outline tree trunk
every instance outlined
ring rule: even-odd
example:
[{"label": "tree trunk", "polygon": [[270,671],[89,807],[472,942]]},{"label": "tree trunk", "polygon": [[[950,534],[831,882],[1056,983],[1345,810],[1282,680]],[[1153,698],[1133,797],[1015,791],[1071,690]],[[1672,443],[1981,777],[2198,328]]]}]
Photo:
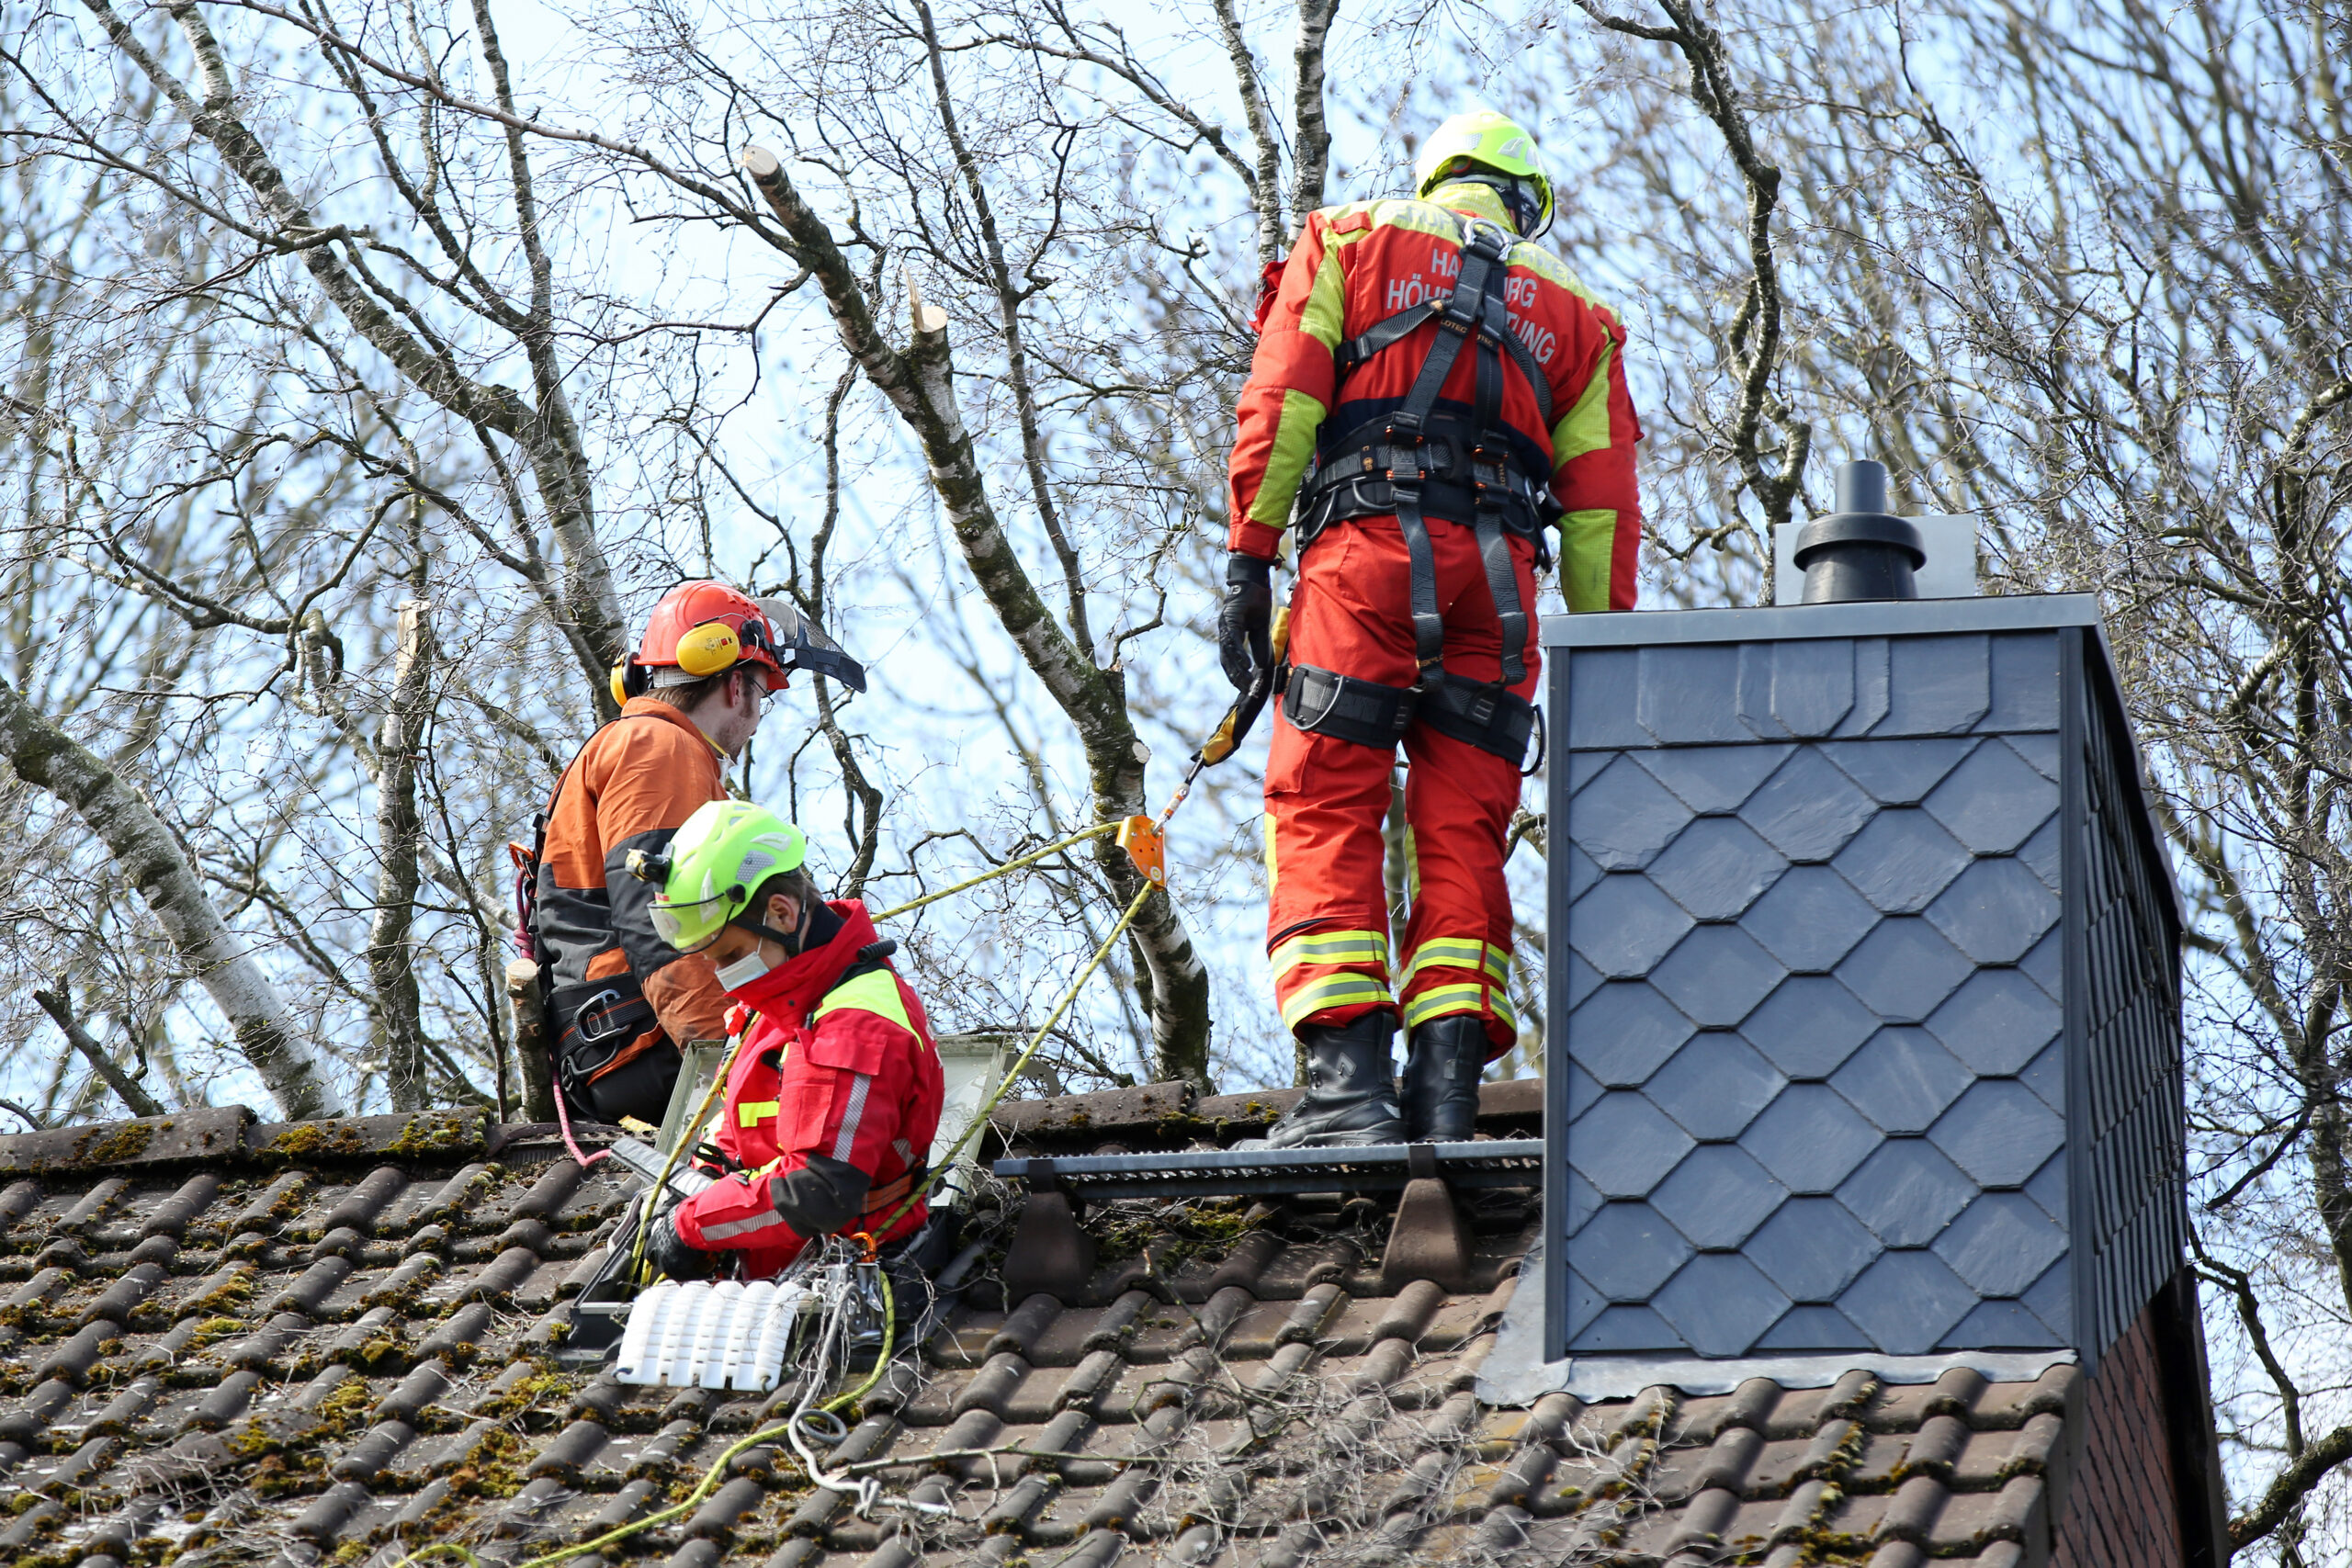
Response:
[{"label": "tree trunk", "polygon": [[[1101,668],[1056,622],[998,518],[956,396],[945,311],[913,301],[913,338],[904,353],[890,344],[870,307],[864,286],[822,219],[806,203],[775,155],[755,145],[743,153],[742,164],[781,220],[795,256],[817,276],[842,342],[922,446],[934,487],[973,579],[1029,668],[1072,725],[1085,754],[1098,820],[1146,812],[1144,750],[1132,723],[1119,671]],[[1156,1076],[1206,1087],[1211,1029],[1208,975],[1165,891],[1151,896],[1131,928],[1148,967]],[[1105,839],[1097,840],[1098,864],[1123,907],[1145,886],[1125,853]]]},{"label": "tree trunk", "polygon": [[228,927],[204,890],[199,874],[170,831],[137,791],[4,682],[0,682],[0,749],[21,777],[70,805],[107,847],[157,917],[173,946],[227,1019],[237,1043],[288,1120],[339,1114],[342,1103],[309,1047],[294,1036],[282,997]]},{"label": "tree trunk", "polygon": [[523,1082],[523,1111],[526,1120],[544,1123],[557,1120],[551,1063],[546,1040],[537,964],[526,959],[515,959],[505,967],[505,985],[511,1010],[514,1049]]},{"label": "tree trunk", "polygon": [[431,1103],[418,986],[410,941],[419,882],[420,818],[416,795],[416,756],[430,707],[434,646],[428,603],[413,599],[400,606],[394,683],[378,738],[377,821],[379,863],[366,963],[377,1000],[375,1017],[392,1107],[397,1111],[420,1111]]}]

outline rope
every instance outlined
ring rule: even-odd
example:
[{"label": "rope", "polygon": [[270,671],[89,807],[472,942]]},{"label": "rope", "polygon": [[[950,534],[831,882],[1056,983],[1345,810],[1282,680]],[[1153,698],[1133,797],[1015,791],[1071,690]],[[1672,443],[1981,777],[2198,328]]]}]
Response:
[{"label": "rope", "polygon": [[[871,1506],[878,1487],[871,1481],[837,1483],[815,1464],[797,1428],[808,1408],[805,1404],[785,1421],[748,1435],[720,1453],[692,1492],[679,1503],[591,1540],[523,1561],[514,1568],[548,1568],[634,1537],[690,1512],[714,1492],[734,1459],[752,1448],[782,1438],[790,1443],[813,1482],[828,1490],[858,1493],[862,1506]],[[1039,1026],[962,1134],[928,1176],[875,1231],[887,1232],[941,1181],[968,1144],[989,1124],[989,1117],[1138,915],[1158,885],[1147,880],[1044,1022]],[[875,919],[888,919],[1021,869],[1091,838],[1118,829],[1120,822],[1099,824],[978,876],[890,909]],[[879,1272],[884,1304],[883,1338],[871,1371],[859,1386],[816,1408],[829,1415],[861,1400],[877,1385],[888,1367],[895,1347],[896,1304],[887,1271]],[[650,1190],[659,1193],[727,1080],[734,1055],[731,1049]],[[409,1568],[436,1558],[456,1560],[474,1568],[485,1567],[468,1546],[435,1541],[403,1555],[393,1568]],[[632,1269],[642,1258],[645,1226],[639,1224]],[[1159,818],[1163,824],[1183,797],[1182,792]]]},{"label": "rope", "polygon": [[573,1133],[568,1112],[565,1086],[559,1080],[554,1085],[554,1096],[563,1141],[573,1160],[584,1169],[602,1160],[613,1157],[611,1149],[601,1149],[593,1155],[583,1153]]},{"label": "rope", "polygon": [[1007,863],[988,872],[888,909],[871,917],[877,921],[893,918],[1027,867],[1087,840],[1117,830],[1122,824],[1115,820],[1099,824],[1065,838],[1042,849]]},{"label": "rope", "polygon": [[899,1208],[874,1230],[885,1233],[911,1209],[914,1202],[928,1196],[953,1166],[965,1148],[988,1124],[989,1115],[1007,1095],[1035,1052],[1071,1007],[1088,979],[1100,967],[1117,941],[1125,932],[1157,886],[1147,881],[1058,1003],[1003,1075],[998,1086],[977,1111],[969,1125],[934,1165],[922,1185],[910,1192]]}]

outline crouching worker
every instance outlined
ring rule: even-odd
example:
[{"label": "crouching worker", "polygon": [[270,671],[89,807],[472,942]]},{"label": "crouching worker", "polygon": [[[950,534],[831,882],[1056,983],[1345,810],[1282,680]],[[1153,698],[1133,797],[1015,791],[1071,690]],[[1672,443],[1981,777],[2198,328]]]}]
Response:
[{"label": "crouching worker", "polygon": [[650,913],[662,938],[683,952],[707,953],[734,1006],[728,1020],[734,1043],[715,1140],[728,1165],[718,1180],[653,1220],[644,1256],[662,1274],[686,1280],[739,1269],[745,1279],[769,1278],[791,1263],[812,1238],[865,1232],[878,1247],[939,1233],[920,1193],[944,1095],[941,1066],[921,999],[888,962],[896,943],[880,940],[862,902],[824,900],[805,869],[805,835],[764,807],[731,800],[702,805],[677,831],[667,851],[632,863],[631,871],[660,885]]}]

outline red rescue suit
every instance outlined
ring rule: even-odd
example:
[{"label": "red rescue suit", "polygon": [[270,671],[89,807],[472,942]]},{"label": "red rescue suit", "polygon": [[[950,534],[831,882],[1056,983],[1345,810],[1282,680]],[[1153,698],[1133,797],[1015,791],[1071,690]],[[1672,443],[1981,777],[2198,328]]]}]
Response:
[{"label": "red rescue suit", "polygon": [[928,1209],[919,1197],[894,1224],[889,1221],[922,1180],[944,1101],[943,1074],[922,1001],[883,958],[858,959],[877,935],[862,902],[831,902],[842,927],[825,945],[789,960],[731,993],[750,1011],[732,1058],[716,1143],[741,1168],[680,1204],[672,1216],[681,1241],[703,1250],[741,1250],[746,1278],[768,1278],[791,1263],[812,1236],[867,1231],[880,1244],[920,1229]]},{"label": "red rescue suit", "polygon": [[[1292,698],[1301,695],[1300,671],[1324,682],[1312,694],[1346,697],[1333,674],[1376,688],[1414,688],[1434,671],[1487,698],[1528,699],[1541,672],[1532,616],[1537,528],[1491,529],[1485,550],[1462,500],[1474,484],[1558,525],[1562,588],[1572,611],[1631,608],[1641,525],[1633,453],[1641,431],[1623,378],[1624,330],[1558,261],[1529,243],[1510,243],[1481,277],[1508,307],[1507,347],[1457,351],[1431,401],[1419,384],[1445,328],[1434,316],[1414,321],[1399,313],[1426,302],[1440,310],[1470,270],[1468,218],[1504,222],[1500,200],[1485,186],[1454,183],[1421,200],[1357,203],[1314,212],[1283,272],[1241,399],[1230,477],[1230,548],[1270,558],[1298,500],[1302,521],[1340,484],[1406,472],[1392,421],[1417,400],[1453,440],[1422,446],[1433,480],[1419,509],[1430,556],[1418,606],[1408,534],[1396,515],[1325,504],[1329,521],[1302,551],[1291,606]],[[1513,934],[1502,847],[1522,786],[1517,757],[1441,730],[1427,696],[1395,738],[1351,739],[1295,721],[1315,709],[1286,701],[1276,716],[1265,784],[1270,952],[1284,1025],[1340,1025],[1374,1010],[1398,1014],[1408,1027],[1455,1013],[1481,1015],[1494,1056],[1514,1043],[1517,1022],[1507,991]],[[1398,738],[1409,764],[1405,800],[1410,916],[1393,987],[1382,833]],[[1515,638],[1508,651],[1498,602],[1510,589]]]}]

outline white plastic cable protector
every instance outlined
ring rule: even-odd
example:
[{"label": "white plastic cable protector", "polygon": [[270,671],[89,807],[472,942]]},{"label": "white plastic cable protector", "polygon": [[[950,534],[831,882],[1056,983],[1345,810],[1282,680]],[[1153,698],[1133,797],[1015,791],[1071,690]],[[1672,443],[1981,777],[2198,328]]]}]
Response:
[{"label": "white plastic cable protector", "polygon": [[624,1383],[767,1392],[778,1385],[794,1328],[810,1293],[797,1282],[680,1282],[663,1280],[633,1302],[624,1326],[614,1375]]}]

